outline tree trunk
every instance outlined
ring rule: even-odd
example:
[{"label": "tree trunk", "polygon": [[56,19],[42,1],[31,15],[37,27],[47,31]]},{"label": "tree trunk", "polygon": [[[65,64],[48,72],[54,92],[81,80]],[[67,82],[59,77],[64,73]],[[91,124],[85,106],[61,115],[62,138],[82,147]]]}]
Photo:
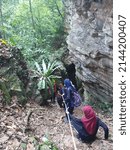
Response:
[{"label": "tree trunk", "polygon": [[55,4],[58,12],[62,19],[63,20],[64,19],[61,13],[57,3],[57,0],[55,0]]},{"label": "tree trunk", "polygon": [[[29,0],[29,7],[31,16],[32,26],[34,30],[34,37],[36,37],[35,30],[35,25],[33,13],[32,6],[32,2],[33,1]],[[36,49],[36,43],[34,41],[34,46]]]},{"label": "tree trunk", "polygon": [[[0,25],[2,29],[3,27],[3,19],[2,6],[2,0],[0,0],[0,17],[1,19],[0,18],[1,22],[0,20],[1,23]],[[2,38],[2,35],[4,39],[5,37],[5,36],[3,32],[4,31],[0,31],[0,38]]]},{"label": "tree trunk", "polygon": [[35,30],[35,25],[33,13],[32,8],[32,4],[31,0],[29,0],[29,5],[31,17],[33,29]]}]

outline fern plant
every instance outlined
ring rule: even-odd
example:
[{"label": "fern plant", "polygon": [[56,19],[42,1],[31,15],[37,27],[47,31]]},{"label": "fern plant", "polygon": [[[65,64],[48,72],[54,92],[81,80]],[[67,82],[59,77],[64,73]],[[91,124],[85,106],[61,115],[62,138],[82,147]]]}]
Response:
[{"label": "fern plant", "polygon": [[37,84],[38,90],[39,90],[43,100],[43,104],[45,104],[47,101],[47,99],[49,95],[49,90],[52,95],[53,93],[53,84],[54,80],[59,79],[57,78],[61,78],[61,76],[57,75],[56,76],[56,71],[61,68],[61,64],[60,64],[56,61],[46,63],[44,62],[46,61],[42,60],[42,64],[41,65],[37,62],[35,62],[36,70],[34,71],[35,75],[35,76],[38,80]]}]

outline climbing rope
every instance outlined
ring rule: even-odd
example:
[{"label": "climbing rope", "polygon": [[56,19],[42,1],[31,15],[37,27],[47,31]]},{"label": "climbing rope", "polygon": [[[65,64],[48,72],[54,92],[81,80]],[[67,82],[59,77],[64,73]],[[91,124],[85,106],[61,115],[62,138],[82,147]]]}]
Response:
[{"label": "climbing rope", "polygon": [[64,99],[63,95],[62,94],[63,101],[65,105],[65,107],[66,113],[68,118],[69,124],[70,129],[73,142],[74,148],[74,150],[77,150],[76,143],[74,139],[74,136],[72,128],[69,114],[67,106]]}]

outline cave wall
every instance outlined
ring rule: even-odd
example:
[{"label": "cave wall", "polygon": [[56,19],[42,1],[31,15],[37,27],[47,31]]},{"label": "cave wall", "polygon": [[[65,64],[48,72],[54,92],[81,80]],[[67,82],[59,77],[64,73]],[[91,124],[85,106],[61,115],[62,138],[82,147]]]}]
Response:
[{"label": "cave wall", "polygon": [[64,61],[67,64],[74,63],[76,70],[76,75],[82,82],[82,84],[86,93],[91,95],[95,99],[104,102],[112,102],[113,90],[113,53],[113,0],[66,0],[62,2],[64,2],[65,8],[65,30],[68,34],[66,41],[67,43],[69,52],[67,56]]}]

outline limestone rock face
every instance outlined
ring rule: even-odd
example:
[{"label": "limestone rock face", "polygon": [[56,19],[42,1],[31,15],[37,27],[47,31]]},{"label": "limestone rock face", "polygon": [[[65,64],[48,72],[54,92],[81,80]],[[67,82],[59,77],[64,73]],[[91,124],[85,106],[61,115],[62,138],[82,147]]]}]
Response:
[{"label": "limestone rock face", "polygon": [[84,90],[94,98],[103,102],[112,102],[113,81],[112,77],[113,77],[113,49],[113,0],[65,0],[64,2],[66,14],[66,23],[65,30],[68,34],[66,41],[68,45],[69,54],[65,61],[68,63],[75,63],[76,73],[77,77],[82,80],[83,86],[84,86]]}]

